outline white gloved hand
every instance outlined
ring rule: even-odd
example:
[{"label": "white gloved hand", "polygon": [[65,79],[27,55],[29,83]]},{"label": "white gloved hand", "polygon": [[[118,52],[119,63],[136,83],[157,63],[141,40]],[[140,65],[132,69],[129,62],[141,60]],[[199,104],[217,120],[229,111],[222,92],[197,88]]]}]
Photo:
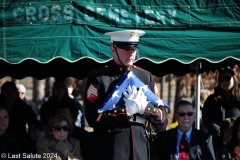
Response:
[{"label": "white gloved hand", "polygon": [[142,114],[140,115],[144,114],[145,110],[146,107],[148,103],[147,98],[142,90],[141,86],[137,92],[137,90],[135,86],[130,87],[129,85],[127,89],[127,91],[130,93],[128,94],[125,92],[123,92],[123,93],[126,98],[123,98],[124,102],[125,100],[125,105],[127,109],[127,115],[129,116],[133,115],[137,113]]},{"label": "white gloved hand", "polygon": [[126,91],[123,92],[124,96],[128,99],[133,99],[133,98],[137,93],[137,88],[134,86],[131,87],[129,84],[126,90]]}]

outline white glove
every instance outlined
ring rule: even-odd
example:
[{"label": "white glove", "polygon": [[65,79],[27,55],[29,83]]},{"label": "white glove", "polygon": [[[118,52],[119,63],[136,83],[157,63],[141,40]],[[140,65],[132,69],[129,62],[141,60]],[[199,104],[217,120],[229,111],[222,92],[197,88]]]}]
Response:
[{"label": "white glove", "polygon": [[137,88],[134,86],[131,87],[130,84],[127,88],[127,90],[123,92],[124,96],[128,99],[133,99],[134,97],[137,93]]},{"label": "white glove", "polygon": [[127,89],[127,92],[128,90],[129,94],[125,91],[123,93],[126,98],[123,98],[124,102],[125,100],[125,105],[127,109],[127,115],[130,116],[135,114],[138,113],[141,115],[145,113],[145,109],[148,103],[147,98],[142,90],[141,86],[137,92],[137,90],[135,86],[130,87],[129,85]]}]

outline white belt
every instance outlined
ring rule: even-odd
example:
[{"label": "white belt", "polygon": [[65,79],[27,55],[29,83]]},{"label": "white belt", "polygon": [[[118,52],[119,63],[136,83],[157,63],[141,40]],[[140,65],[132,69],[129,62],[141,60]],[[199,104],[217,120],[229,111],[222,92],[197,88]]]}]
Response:
[{"label": "white belt", "polygon": [[142,118],[138,116],[136,116],[136,122],[141,123],[145,125],[145,119]]}]

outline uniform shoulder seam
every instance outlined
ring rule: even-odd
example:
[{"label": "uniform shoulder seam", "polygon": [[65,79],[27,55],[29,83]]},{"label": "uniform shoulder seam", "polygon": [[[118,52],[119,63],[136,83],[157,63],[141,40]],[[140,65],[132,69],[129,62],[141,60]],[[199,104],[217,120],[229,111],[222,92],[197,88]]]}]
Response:
[{"label": "uniform shoulder seam", "polygon": [[145,72],[150,73],[150,72],[139,67],[134,65],[133,67],[138,70],[144,71]]},{"label": "uniform shoulder seam", "polygon": [[107,64],[107,66],[100,68],[92,72],[92,74],[97,74],[102,72],[110,68],[109,67]]}]

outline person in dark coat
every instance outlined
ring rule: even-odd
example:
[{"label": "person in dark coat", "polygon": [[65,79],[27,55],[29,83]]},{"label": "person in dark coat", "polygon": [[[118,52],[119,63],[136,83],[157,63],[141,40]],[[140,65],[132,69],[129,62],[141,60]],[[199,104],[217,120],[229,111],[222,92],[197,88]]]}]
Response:
[{"label": "person in dark coat", "polygon": [[219,72],[218,79],[218,84],[215,88],[215,89],[214,93],[209,96],[208,97],[205,102],[204,105],[202,112],[202,119],[204,126],[208,131],[209,133],[213,135],[213,139],[214,149],[216,153],[219,149],[219,141],[221,141],[220,134],[220,126],[224,119],[232,117],[236,118],[240,116],[240,103],[239,84],[237,78],[233,70],[228,68],[224,68]]},{"label": "person in dark coat", "polygon": [[37,150],[36,152],[36,142],[44,138],[45,138],[45,134],[46,130],[47,127],[45,123],[41,121],[37,121],[33,123],[32,126],[29,126],[29,133],[28,133],[31,143],[31,148],[29,150],[32,152],[30,153],[36,154]]},{"label": "person in dark coat", "polygon": [[53,84],[52,90],[52,94],[48,99],[47,101],[43,103],[41,108],[40,109],[40,118],[46,125],[52,116],[56,114],[57,110],[60,108],[64,108],[66,107],[70,109],[73,114],[73,119],[77,119],[78,113],[78,107],[74,100],[73,99],[69,97],[68,93],[64,80],[60,79],[57,79]]},{"label": "person in dark coat", "polygon": [[39,116],[39,112],[37,107],[35,103],[32,101],[27,100],[26,95],[26,89],[24,85],[22,84],[18,84],[16,85],[18,89],[19,96],[24,102],[30,106],[36,115],[38,118]]},{"label": "person in dark coat", "polygon": [[[12,159],[11,157],[15,155],[21,155],[15,158],[19,159],[23,158],[24,154],[25,154],[26,157],[30,152],[28,149],[29,149],[30,143],[29,139],[11,131],[7,130],[7,129],[9,126],[9,116],[8,111],[5,105],[6,104],[0,104],[0,148],[1,158],[4,159]],[[6,157],[5,158],[2,156],[6,155]]]},{"label": "person in dark coat", "polygon": [[[222,141],[219,141],[223,143],[219,143],[220,148],[218,152],[216,153],[217,157],[218,160],[229,160],[231,159],[231,155],[228,149],[228,145],[231,139],[232,135],[232,129],[233,125],[236,120],[235,116],[230,118],[226,118],[222,123],[220,127],[220,136]],[[236,140],[235,138],[234,140]]]},{"label": "person in dark coat", "polygon": [[0,102],[5,104],[9,112],[9,117],[10,117],[8,130],[10,130],[14,132],[15,133],[20,134],[24,136],[27,136],[27,131],[26,124],[29,126],[37,120],[37,117],[29,105],[26,104],[18,95],[18,91],[16,85],[12,82],[6,82],[2,85],[1,89]]},{"label": "person in dark coat", "polygon": [[[185,100],[180,100],[176,106],[175,113],[175,117],[178,123],[178,127],[162,132],[158,133],[158,138],[156,142],[156,151],[158,160],[173,160],[177,159],[180,160],[184,159],[197,160],[215,160],[215,156],[212,143],[212,136],[197,129],[192,127],[195,117],[195,113],[193,105],[189,102]],[[181,154],[182,152],[181,149],[185,146],[181,143],[183,136],[181,135],[186,135],[184,139],[187,143],[185,153],[183,158]]]},{"label": "person in dark coat", "polygon": [[88,159],[93,160],[99,159],[104,160],[150,160],[150,148],[148,135],[146,135],[145,124],[146,120],[153,122],[161,123],[166,120],[166,115],[163,114],[161,107],[152,106],[152,102],[148,102],[145,95],[143,92],[141,87],[137,90],[134,85],[128,86],[122,97],[124,101],[121,105],[111,110],[100,113],[98,111],[104,103],[108,96],[114,89],[117,83],[126,72],[130,71],[154,93],[159,94],[152,76],[149,72],[133,65],[137,51],[139,42],[138,40],[140,36],[144,35],[145,31],[135,30],[124,30],[126,31],[109,32],[105,34],[111,37],[111,43],[112,41],[111,49],[113,56],[113,60],[106,66],[97,69],[88,74],[84,99],[85,109],[85,116],[88,123],[94,130],[91,143],[90,153]]},{"label": "person in dark coat", "polygon": [[83,107],[77,98],[72,95],[73,90],[75,89],[76,85],[74,78],[70,77],[69,77],[65,79],[65,83],[68,89],[68,93],[70,97],[74,100],[77,105],[79,110],[79,115],[78,113],[77,119],[75,123],[76,126],[83,128],[85,127],[85,122],[84,109]]},{"label": "person in dark coat", "polygon": [[[234,160],[239,160],[240,158],[240,132],[239,134],[240,126],[240,117],[238,117],[234,122],[233,126],[232,127],[231,139],[229,143],[227,145],[228,153],[230,154],[229,159]],[[227,158],[224,159],[227,160]]]}]

